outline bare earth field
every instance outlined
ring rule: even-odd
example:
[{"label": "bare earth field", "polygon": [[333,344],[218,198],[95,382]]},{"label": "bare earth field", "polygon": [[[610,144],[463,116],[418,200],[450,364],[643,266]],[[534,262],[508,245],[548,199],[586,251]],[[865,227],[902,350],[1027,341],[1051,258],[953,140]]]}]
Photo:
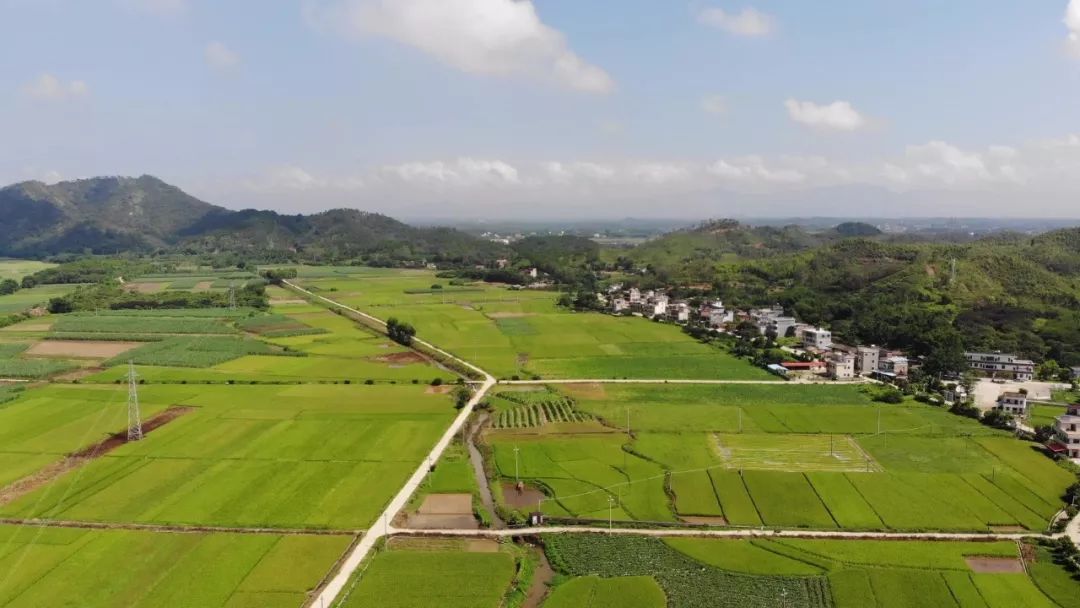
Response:
[{"label": "bare earth field", "polygon": [[47,357],[84,358],[93,359],[108,359],[143,345],[143,343],[133,342],[87,341],[73,341],[47,340],[36,343],[25,352],[28,356]]}]

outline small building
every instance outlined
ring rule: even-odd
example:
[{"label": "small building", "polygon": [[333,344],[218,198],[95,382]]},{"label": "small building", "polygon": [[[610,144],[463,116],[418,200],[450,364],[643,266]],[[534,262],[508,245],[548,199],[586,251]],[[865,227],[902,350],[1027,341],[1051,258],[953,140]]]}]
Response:
[{"label": "small building", "polygon": [[910,364],[908,358],[901,356],[890,356],[881,361],[879,365],[879,371],[889,375],[892,377],[901,378],[908,376]]},{"label": "small building", "polygon": [[636,304],[642,301],[642,294],[638,288],[631,288],[629,291],[629,300],[631,304]]},{"label": "small building", "polygon": [[949,384],[943,392],[943,398],[945,403],[949,404],[962,403],[966,401],[968,397],[967,391],[962,384]]},{"label": "small building", "polygon": [[690,319],[691,307],[685,302],[678,302],[668,308],[672,311],[671,315],[674,320],[679,323],[687,323]]},{"label": "small building", "polygon": [[1033,379],[1035,365],[1033,361],[1019,358],[1015,355],[997,352],[998,353],[964,353],[970,368],[991,377],[1011,378],[1020,381],[1029,381]]},{"label": "small building", "polygon": [[795,373],[799,372],[819,375],[827,373],[827,367],[824,361],[819,361],[804,362],[796,361],[787,361],[780,364],[791,373]]},{"label": "small building", "polygon": [[821,328],[811,327],[803,331],[801,336],[803,345],[808,348],[815,348],[819,350],[827,350],[831,348],[832,344],[832,335],[831,331]]},{"label": "small building", "polygon": [[497,259],[496,264],[497,268],[501,270],[506,269],[510,264],[510,259]]},{"label": "small building", "polygon": [[537,268],[533,267],[523,271],[524,274],[530,278],[534,279],[538,278],[539,272]]},{"label": "small building", "polygon": [[789,372],[787,368],[782,365],[778,364],[770,364],[766,367],[768,371],[776,375],[783,377],[787,377]]},{"label": "small building", "polygon": [[881,352],[880,348],[873,346],[858,346],[856,350],[856,371],[861,374],[872,374],[879,369]]},{"label": "small building", "polygon": [[630,302],[625,299],[621,297],[613,299],[612,308],[613,312],[617,314],[626,311],[630,309]]},{"label": "small building", "polygon": [[1066,414],[1058,417],[1054,426],[1055,436],[1047,443],[1047,447],[1054,453],[1071,459],[1080,462],[1080,403],[1068,406]]},{"label": "small building", "polygon": [[1072,367],[1070,371],[1071,371],[1071,375],[1072,379],[1076,380],[1080,380],[1080,366],[1076,366],[1078,367]]},{"label": "small building", "polygon": [[1019,392],[1005,392],[1000,395],[994,408],[1003,412],[1019,418],[1023,418],[1027,415],[1028,405],[1028,398],[1027,394]]},{"label": "small building", "polygon": [[855,377],[855,363],[856,357],[845,352],[834,352],[826,359],[827,372],[828,376],[836,380],[848,380]]}]

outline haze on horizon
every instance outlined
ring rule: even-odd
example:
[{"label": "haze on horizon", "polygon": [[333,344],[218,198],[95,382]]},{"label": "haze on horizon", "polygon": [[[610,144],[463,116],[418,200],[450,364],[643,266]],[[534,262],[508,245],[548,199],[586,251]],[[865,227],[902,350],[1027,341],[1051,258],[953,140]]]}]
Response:
[{"label": "haze on horizon", "polygon": [[570,0],[293,0],[271,3],[249,0],[0,0],[5,36],[0,45],[0,185],[34,178],[48,182],[100,175],[155,175],[217,205],[308,212],[346,206],[400,216],[535,218],[779,216],[1080,218],[1080,0],[868,3],[846,0],[824,4],[785,0],[625,0],[616,4]]}]

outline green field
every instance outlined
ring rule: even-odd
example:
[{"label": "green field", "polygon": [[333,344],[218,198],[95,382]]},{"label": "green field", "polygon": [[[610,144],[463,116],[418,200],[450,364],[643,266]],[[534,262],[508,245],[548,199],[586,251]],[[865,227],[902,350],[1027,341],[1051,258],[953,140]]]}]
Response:
[{"label": "green field", "polygon": [[375,556],[355,581],[355,586],[347,592],[347,599],[340,604],[344,608],[359,608],[373,606],[384,608],[425,608],[432,606],[451,608],[499,608],[515,574],[515,551],[509,548],[478,551],[469,551],[466,541],[445,541],[415,542],[394,540]]},{"label": "green field", "polygon": [[55,266],[55,264],[31,260],[11,259],[0,259],[0,280],[9,279],[19,281],[26,276]]},{"label": "green field", "polygon": [[543,605],[546,608],[665,608],[667,604],[664,592],[653,578],[648,576],[607,578],[589,577],[575,578],[557,587]]},{"label": "green field", "polygon": [[0,314],[10,314],[22,312],[39,305],[45,305],[51,298],[63,296],[75,289],[76,285],[45,285],[27,289],[21,289],[13,294],[0,296]]},{"label": "green field", "polygon": [[[1040,533],[1061,505],[1061,497],[1075,478],[1029,444],[938,408],[913,402],[897,405],[879,404],[855,386],[743,385],[695,386],[669,385],[569,385],[563,404],[607,422],[611,426],[540,424],[532,414],[522,426],[517,407],[502,408],[496,428],[485,436],[492,447],[496,472],[502,479],[514,479],[516,452],[520,473],[549,496],[540,506],[551,516],[604,521],[611,518],[653,521],[706,517],[719,524],[827,529],[987,531],[997,526],[1021,526]],[[521,403],[555,401],[550,390],[509,395]],[[633,437],[625,433],[628,413]],[[513,414],[514,425],[501,424]]]},{"label": "green field", "polygon": [[481,367],[498,377],[593,378],[716,378],[770,380],[775,378],[719,349],[702,344],[683,334],[677,326],[652,322],[637,318],[619,318],[602,314],[571,313],[556,308],[557,292],[511,289],[498,285],[476,284],[466,289],[455,288],[431,289],[431,285],[442,282],[433,272],[409,270],[301,280],[302,285],[341,303],[360,308],[383,319],[393,316],[416,326],[419,336]]},{"label": "green field", "polygon": [[[293,386],[257,386],[147,385],[139,392],[146,417],[171,406],[191,407],[191,411],[152,433],[142,442],[125,445],[0,509],[0,513],[12,516],[98,521],[310,528],[361,528],[369,525],[413,470],[455,413],[447,396],[426,394],[424,387],[299,385]],[[10,453],[51,456],[94,443],[108,433],[124,429],[126,386],[58,386],[30,391],[0,408],[0,433],[18,441],[0,443]],[[19,476],[0,469],[0,476]]]},{"label": "green field", "polygon": [[177,608],[216,606],[228,608],[294,608],[301,605],[350,543],[349,536],[301,536],[217,534],[181,534],[140,531],[95,531],[72,529],[0,526],[0,605],[15,608],[47,606]]},{"label": "green field", "polygon": [[[1053,590],[1071,606],[1075,599],[1075,583],[1063,579],[1064,571],[1049,563],[1045,573],[976,573],[968,563],[967,558],[994,558],[1013,561],[1018,568],[1020,554],[1015,542],[937,542],[768,539],[734,540],[691,538],[650,539],[646,538],[563,535],[545,537],[546,550],[553,565],[563,576],[545,606],[631,605],[641,597],[656,598],[647,581],[655,580],[667,595],[668,605],[695,608],[802,606],[834,606],[838,608],[914,608],[948,606],[960,608],[1012,608],[1018,606],[1048,608],[1059,605],[1044,594],[1039,585],[1055,585]],[[590,592],[608,603],[589,604]],[[659,605],[654,598],[641,606],[663,605],[662,596]],[[1061,584],[1072,584],[1067,593]],[[570,603],[557,603],[571,597]]]}]

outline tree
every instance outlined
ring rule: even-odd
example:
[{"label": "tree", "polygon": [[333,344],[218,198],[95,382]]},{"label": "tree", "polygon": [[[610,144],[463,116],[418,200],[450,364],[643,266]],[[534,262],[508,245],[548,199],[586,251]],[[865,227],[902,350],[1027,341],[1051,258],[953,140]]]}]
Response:
[{"label": "tree", "polygon": [[1000,410],[994,409],[985,413],[981,420],[985,425],[1000,429],[1009,430],[1013,429],[1015,425],[1013,416]]},{"label": "tree", "polygon": [[19,283],[11,279],[6,279],[0,282],[0,295],[9,295],[14,293],[20,288]]},{"label": "tree", "polygon": [[472,390],[466,385],[462,384],[456,386],[451,393],[453,400],[454,400],[456,409],[463,409],[472,397]]},{"label": "tree", "polygon": [[48,311],[53,314],[60,314],[69,313],[74,310],[74,305],[72,301],[65,297],[59,297],[50,299],[47,306]]},{"label": "tree", "polygon": [[394,341],[405,346],[411,346],[413,338],[417,332],[411,324],[401,322],[397,319],[392,317],[387,320],[387,335]]}]

